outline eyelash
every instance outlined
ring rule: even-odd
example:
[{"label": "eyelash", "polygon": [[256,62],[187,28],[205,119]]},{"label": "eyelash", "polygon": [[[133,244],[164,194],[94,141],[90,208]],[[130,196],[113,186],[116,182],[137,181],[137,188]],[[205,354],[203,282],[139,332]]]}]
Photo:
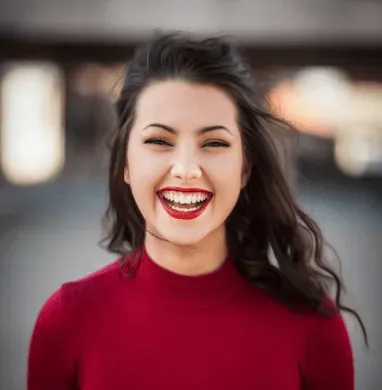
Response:
[{"label": "eyelash", "polygon": [[[169,142],[163,139],[155,138],[151,138],[153,139],[149,139],[144,142],[146,144],[153,144],[161,146],[172,146]],[[217,148],[217,147],[228,148],[230,145],[228,143],[221,141],[210,141],[203,145],[203,147],[210,147]]]},{"label": "eyelash", "polygon": [[146,144],[153,144],[161,146],[173,146],[170,143],[162,139],[161,139],[151,138],[153,139],[149,139],[144,142]]},{"label": "eyelash", "polygon": [[[225,142],[219,141],[211,141],[207,142],[204,146],[203,144],[203,147],[207,146],[212,147],[217,147],[228,148],[229,146],[229,144]],[[214,145],[216,146],[211,146]]]}]

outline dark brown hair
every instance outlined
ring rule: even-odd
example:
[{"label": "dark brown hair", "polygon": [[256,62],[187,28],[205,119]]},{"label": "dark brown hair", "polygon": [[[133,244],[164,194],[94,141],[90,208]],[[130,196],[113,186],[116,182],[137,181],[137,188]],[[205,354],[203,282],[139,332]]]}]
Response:
[{"label": "dark brown hair", "polygon": [[[171,33],[158,36],[138,48],[128,65],[122,90],[117,105],[119,125],[112,139],[109,174],[109,204],[104,221],[107,235],[103,242],[107,242],[107,250],[120,254],[130,253],[142,247],[145,235],[145,221],[136,204],[129,186],[125,184],[123,178],[129,134],[134,120],[137,99],[142,90],[154,82],[177,79],[193,83],[213,85],[225,91],[235,102],[239,113],[238,122],[242,132],[245,160],[251,167],[251,176],[238,201],[226,222],[228,244],[234,255],[237,268],[243,276],[292,309],[304,306],[329,317],[341,310],[349,312],[355,316],[360,323],[367,345],[367,334],[363,323],[357,312],[341,303],[341,293],[344,288],[339,276],[326,262],[324,252],[324,239],[318,226],[296,203],[282,169],[272,137],[272,131],[292,128],[288,124],[275,116],[255,96],[256,87],[250,66],[246,63],[234,45],[221,38],[196,39],[182,33]],[[336,289],[333,305],[325,305],[329,296],[329,290],[333,284]],[[275,261],[271,262],[271,254]]]}]

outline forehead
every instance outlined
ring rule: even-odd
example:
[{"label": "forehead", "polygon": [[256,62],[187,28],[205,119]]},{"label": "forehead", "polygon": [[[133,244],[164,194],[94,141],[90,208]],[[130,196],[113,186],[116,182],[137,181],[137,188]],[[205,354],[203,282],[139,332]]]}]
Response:
[{"label": "forehead", "polygon": [[231,127],[236,121],[237,113],[235,105],[231,98],[222,90],[214,86],[194,84],[181,81],[167,81],[165,82],[159,82],[149,86],[141,94],[137,103],[137,121],[162,121],[170,125],[178,125],[185,121],[196,126],[203,126],[211,124],[215,125],[220,124],[231,124]]}]

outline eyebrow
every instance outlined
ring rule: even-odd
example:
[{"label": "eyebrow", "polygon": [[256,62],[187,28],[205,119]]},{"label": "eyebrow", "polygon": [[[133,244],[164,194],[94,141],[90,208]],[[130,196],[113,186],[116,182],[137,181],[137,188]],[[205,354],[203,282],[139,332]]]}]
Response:
[{"label": "eyebrow", "polygon": [[[199,129],[198,133],[200,134],[204,134],[212,131],[219,130],[224,130],[233,135],[233,134],[229,129],[224,126],[220,125],[216,125],[212,126],[209,126]],[[144,130],[150,127],[155,127],[160,128],[172,134],[178,134],[178,131],[170,126],[158,123],[151,123],[142,130]]]}]

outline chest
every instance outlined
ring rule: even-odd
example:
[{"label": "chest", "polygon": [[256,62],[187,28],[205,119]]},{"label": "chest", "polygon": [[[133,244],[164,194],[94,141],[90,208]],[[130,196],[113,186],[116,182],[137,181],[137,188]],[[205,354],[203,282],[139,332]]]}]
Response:
[{"label": "chest", "polygon": [[209,310],[164,309],[160,307],[146,307],[131,311],[118,322],[107,318],[107,314],[100,318],[101,328],[96,325],[85,335],[83,355],[81,360],[80,375],[80,390],[107,390],[175,389],[192,390],[200,389],[239,390],[299,390],[298,354],[296,350],[295,335],[289,323],[278,321],[269,313],[254,310],[250,305],[243,304]]}]

